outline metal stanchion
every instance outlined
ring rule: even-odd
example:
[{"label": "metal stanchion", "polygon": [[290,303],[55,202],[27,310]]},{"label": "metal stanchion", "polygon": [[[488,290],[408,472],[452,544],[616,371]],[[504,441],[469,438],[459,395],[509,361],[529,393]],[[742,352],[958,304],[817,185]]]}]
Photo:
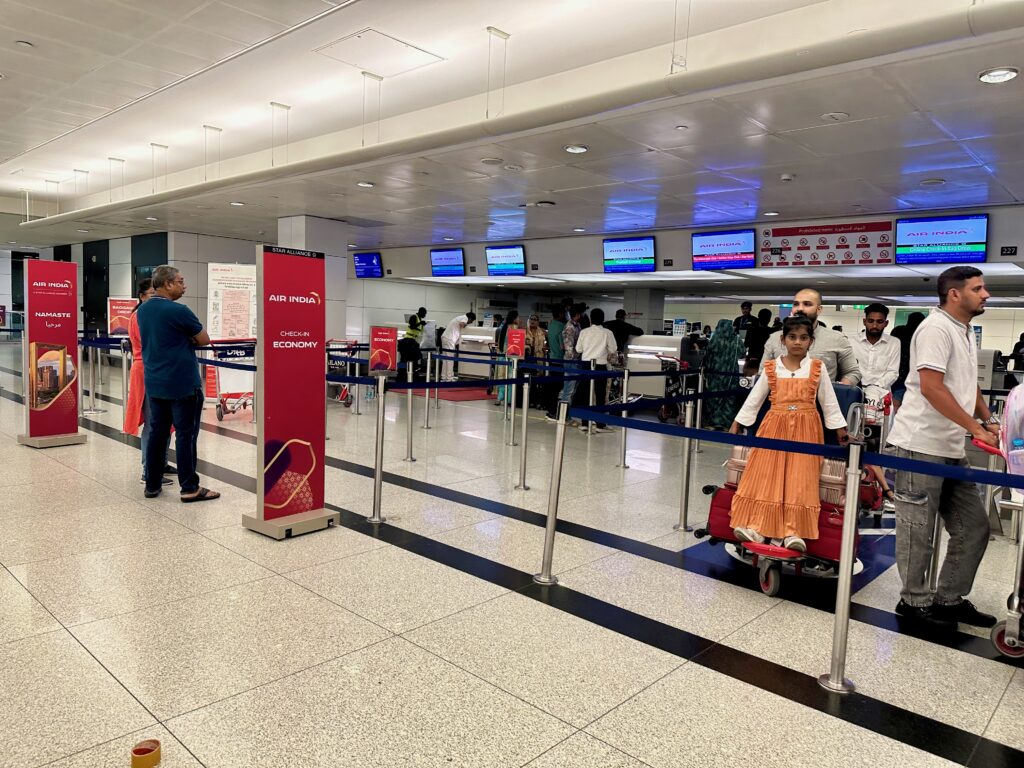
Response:
[{"label": "metal stanchion", "polygon": [[127,410],[129,391],[129,365],[128,363],[131,345],[129,340],[121,340],[121,347],[122,395],[122,408]]},{"label": "metal stanchion", "polygon": [[[416,460],[413,455],[413,392],[411,386],[406,390],[407,424],[407,454],[403,461],[415,462]],[[406,371],[407,373],[407,383],[411,385],[413,381],[413,367],[407,363]]]},{"label": "metal stanchion", "polygon": [[932,550],[928,573],[929,581],[929,589],[933,594],[937,589],[937,585],[939,572],[940,550],[940,545],[942,529],[942,522],[941,515],[936,513],[932,535]]},{"label": "metal stanchion", "polygon": [[[688,512],[690,489],[690,474],[692,454],[692,440],[688,437],[683,437],[683,446],[680,506],[680,515],[679,522],[673,526],[673,530],[688,532],[693,531],[688,522]],[[691,428],[693,423],[694,405],[693,401],[686,401],[684,409],[684,424],[685,428]]]},{"label": "metal stanchion", "polygon": [[377,378],[377,411],[375,445],[374,483],[372,513],[367,522],[374,524],[379,524],[386,521],[381,515],[381,502],[383,478],[383,464],[384,442],[386,382],[386,377],[382,375]]},{"label": "metal stanchion", "polygon": [[[510,399],[507,395],[507,387],[505,387],[505,396],[503,400],[503,413],[505,421],[509,420]],[[510,368],[506,365],[499,366],[492,366],[492,370],[500,369],[501,373],[500,378],[507,378],[507,373]],[[506,360],[502,360],[502,362],[507,362]]]},{"label": "metal stanchion", "polygon": [[856,686],[844,676],[845,672],[851,601],[852,576],[856,555],[855,546],[858,518],[858,503],[861,469],[860,462],[863,438],[863,406],[856,405],[851,407],[848,419],[850,437],[849,456],[846,475],[846,490],[835,613],[832,654],[830,672],[818,678],[819,684],[828,691],[843,694],[852,692]]},{"label": "metal stanchion", "polygon": [[[699,397],[696,404],[696,412],[695,425],[697,429],[702,428],[702,414],[703,398]],[[705,372],[702,366],[698,373],[698,379],[697,392],[698,396],[704,395],[705,387]],[[698,439],[694,441],[694,453],[702,453],[701,441]]]},{"label": "metal stanchion", "polygon": [[[513,447],[517,445],[515,438],[515,405],[514,401],[515,395],[515,384],[510,384],[505,387],[506,403],[510,417],[510,423],[508,445]],[[518,359],[512,359],[511,378],[515,380],[518,376]]]},{"label": "metal stanchion", "polygon": [[[596,381],[593,375],[591,376],[589,387],[589,405],[591,412],[596,404]],[[587,433],[588,437],[594,435],[595,425],[594,418],[590,418],[588,422]],[[592,373],[596,370],[596,360],[590,360],[590,369]]]},{"label": "metal stanchion", "polygon": [[90,386],[89,403],[89,408],[82,411],[87,415],[95,415],[106,412],[106,409],[98,408],[96,404],[97,374],[97,356],[95,347],[90,347],[89,356],[89,382]]},{"label": "metal stanchion", "polygon": [[558,580],[552,573],[553,550],[556,531],[561,474],[563,461],[568,403],[559,402],[558,423],[556,428],[555,451],[553,456],[547,515],[541,572],[532,577],[537,584],[550,585],[556,584]]},{"label": "metal stanchion", "polygon": [[[617,466],[624,469],[629,468],[626,462],[627,444],[627,428],[622,425],[620,437],[620,460]],[[622,396],[623,404],[628,403],[629,385],[629,370],[625,368],[624,372],[622,388]],[[624,419],[628,417],[628,410],[623,410],[620,415]]]},{"label": "metal stanchion", "polygon": [[[361,414],[360,407],[361,409],[362,388],[361,384],[357,382],[355,385],[354,394],[354,412],[356,416]],[[355,366],[355,375],[360,376],[360,367],[358,363]]]},{"label": "metal stanchion", "polygon": [[[423,429],[431,429],[430,424],[430,390],[427,386],[424,391],[425,404]],[[425,374],[425,381],[427,385],[431,382],[432,352],[428,351],[427,356]]]},{"label": "metal stanchion", "polygon": [[[442,360],[434,360],[435,368],[435,381],[441,382]],[[435,417],[437,416],[436,412],[439,408],[440,400],[440,390],[439,388],[435,390],[435,401],[434,405],[435,413]]]},{"label": "metal stanchion", "polygon": [[530,401],[530,393],[532,374],[527,374],[526,379],[523,385],[522,398],[522,418],[520,444],[520,455],[519,482],[515,487],[516,489],[529,490],[526,479],[527,463],[528,421],[528,412]]}]

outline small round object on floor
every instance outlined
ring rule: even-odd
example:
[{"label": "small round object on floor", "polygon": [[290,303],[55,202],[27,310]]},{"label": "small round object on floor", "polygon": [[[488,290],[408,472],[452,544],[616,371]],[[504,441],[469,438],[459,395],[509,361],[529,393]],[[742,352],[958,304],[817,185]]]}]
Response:
[{"label": "small round object on floor", "polygon": [[160,764],[161,758],[161,742],[156,739],[147,739],[136,744],[131,751],[131,768],[152,768]]},{"label": "small round object on floor", "polygon": [[1020,644],[1016,647],[1012,647],[1007,644],[1005,637],[1006,621],[1000,621],[991,630],[990,636],[994,646],[1001,654],[1009,658],[1024,658],[1024,645]]}]

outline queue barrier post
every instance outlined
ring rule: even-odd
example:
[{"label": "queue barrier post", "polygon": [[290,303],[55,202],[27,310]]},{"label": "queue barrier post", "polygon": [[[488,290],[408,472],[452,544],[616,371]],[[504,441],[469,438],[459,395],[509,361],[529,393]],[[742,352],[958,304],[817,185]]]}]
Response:
[{"label": "queue barrier post", "polygon": [[560,401],[559,405],[554,452],[549,490],[547,517],[542,558],[541,572],[533,576],[534,582],[544,585],[552,585],[558,582],[557,577],[552,574],[553,552],[557,521],[561,474],[564,455],[568,403]]},{"label": "queue barrier post", "polygon": [[[515,438],[515,384],[509,384],[505,386],[505,401],[509,413],[510,423],[508,433],[509,436],[507,445],[514,447],[518,444]],[[511,378],[515,380],[518,376],[518,359],[512,359],[512,371]]]},{"label": "queue barrier post", "polygon": [[129,388],[129,356],[131,349],[130,341],[127,339],[122,339],[120,346],[121,355],[122,391],[122,408],[126,409],[128,404]]},{"label": "queue barrier post", "polygon": [[89,399],[89,408],[82,411],[87,415],[95,415],[106,412],[106,409],[98,408],[96,402],[97,376],[97,360],[96,347],[91,347],[88,355],[89,361],[89,385],[90,390]]},{"label": "queue barrier post", "polygon": [[[622,426],[620,432],[620,455],[618,467],[624,469],[629,468],[626,462],[627,444],[627,428]],[[623,373],[622,398],[623,404],[628,403],[629,389],[629,371],[627,367]],[[620,415],[623,419],[628,418],[628,410],[623,410]]]},{"label": "queue barrier post", "polygon": [[[508,366],[504,365],[496,366],[491,365],[491,369],[495,378],[498,378],[498,371],[500,368],[501,374],[500,378],[507,378]],[[506,422],[510,417],[509,413],[510,407],[510,399],[506,395],[503,399],[502,408],[503,415]],[[507,395],[507,386],[501,384],[499,391]],[[502,362],[506,362],[503,355],[499,355],[497,359]]]},{"label": "queue barrier post", "polygon": [[[438,359],[434,361],[435,369],[435,381],[441,382],[442,361]],[[435,419],[437,416],[437,411],[439,410],[440,400],[440,388],[435,389],[435,400],[434,404],[435,414]]]},{"label": "queue barrier post", "polygon": [[386,521],[381,515],[381,501],[383,482],[383,465],[384,443],[386,380],[385,375],[379,375],[377,383],[377,410],[375,444],[375,458],[372,514],[368,519],[369,523],[377,525]]},{"label": "queue barrier post", "polygon": [[428,350],[427,355],[425,373],[425,381],[428,386],[424,390],[425,403],[424,414],[424,422],[422,428],[427,430],[431,429],[430,422],[430,390],[429,385],[431,382],[432,356],[432,352]]},{"label": "queue barrier post", "polygon": [[[679,522],[673,526],[673,530],[688,532],[693,530],[688,521],[688,513],[691,479],[692,441],[690,437],[683,437],[683,450],[681,477],[680,512]],[[693,423],[694,407],[693,401],[686,401],[684,408],[684,424],[685,428],[691,428]]]},{"label": "queue barrier post", "polygon": [[[361,409],[362,388],[361,384],[357,382],[355,385],[354,394],[354,411],[355,415],[361,415],[360,407]],[[355,369],[356,376],[359,376],[360,372],[358,363],[357,362]]]},{"label": "queue barrier post", "polygon": [[406,379],[409,386],[406,390],[407,426],[407,454],[403,461],[412,462],[416,461],[413,455],[413,393],[411,385],[413,381],[413,366],[406,362]]},{"label": "queue barrier post", "polygon": [[[83,384],[84,380],[83,371],[84,347],[80,342],[77,347],[77,355],[78,359],[76,373],[77,378],[78,412],[80,417],[84,415],[84,389]],[[22,394],[27,395],[25,389],[26,385],[25,383],[26,377],[23,376],[22,383]]]},{"label": "queue barrier post", "polygon": [[532,374],[527,374],[526,379],[523,385],[522,396],[522,405],[520,447],[519,481],[515,488],[521,490],[530,490],[526,480],[527,466],[528,414]]},{"label": "queue barrier post", "polygon": [[830,671],[818,678],[819,684],[826,690],[840,694],[850,694],[855,688],[854,683],[844,677],[845,671],[851,604],[852,577],[856,558],[855,543],[858,521],[861,468],[861,454],[864,440],[863,425],[864,408],[862,404],[856,404],[850,407],[848,418],[850,441],[846,477],[845,501],[835,611],[832,654]]},{"label": "queue barrier post", "polygon": [[[593,375],[591,376],[589,386],[589,407],[592,412],[596,404],[596,381]],[[588,438],[594,434],[595,423],[592,417],[588,422],[587,431]],[[590,361],[590,369],[593,373],[596,369],[596,359]]]},{"label": "queue barrier post", "polygon": [[[703,398],[699,396],[696,406],[696,410],[695,427],[700,430],[702,426]],[[697,392],[698,396],[703,395],[706,386],[705,375],[705,369],[701,367],[698,373],[698,377]],[[701,442],[698,438],[694,443],[694,453],[702,453]]]}]

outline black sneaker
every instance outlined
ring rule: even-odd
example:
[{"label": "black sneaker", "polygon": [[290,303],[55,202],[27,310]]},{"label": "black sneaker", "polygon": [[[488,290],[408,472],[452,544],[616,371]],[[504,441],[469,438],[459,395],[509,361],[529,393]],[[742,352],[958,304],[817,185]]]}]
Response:
[{"label": "black sneaker", "polygon": [[895,610],[898,615],[905,619],[923,624],[927,624],[939,628],[951,629],[955,627],[955,621],[942,617],[936,615],[933,610],[933,606],[912,606],[901,599],[897,605]]},{"label": "black sneaker", "polygon": [[932,609],[932,614],[937,617],[950,622],[961,623],[977,627],[990,628],[996,624],[996,617],[979,611],[970,601],[966,599],[959,603],[951,605],[933,604]]},{"label": "black sneaker", "polygon": [[173,475],[177,474],[177,469],[172,465],[168,464],[164,466],[163,474],[168,475]]}]

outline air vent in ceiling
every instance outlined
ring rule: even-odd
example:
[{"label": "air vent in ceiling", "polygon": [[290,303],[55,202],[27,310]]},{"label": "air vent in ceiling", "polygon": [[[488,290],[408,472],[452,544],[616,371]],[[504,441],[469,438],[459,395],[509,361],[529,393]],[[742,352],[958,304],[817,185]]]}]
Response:
[{"label": "air vent in ceiling", "polygon": [[363,71],[370,72],[386,78],[393,77],[442,61],[442,57],[438,56],[413,45],[373,29],[368,28],[313,50],[315,52]]}]

